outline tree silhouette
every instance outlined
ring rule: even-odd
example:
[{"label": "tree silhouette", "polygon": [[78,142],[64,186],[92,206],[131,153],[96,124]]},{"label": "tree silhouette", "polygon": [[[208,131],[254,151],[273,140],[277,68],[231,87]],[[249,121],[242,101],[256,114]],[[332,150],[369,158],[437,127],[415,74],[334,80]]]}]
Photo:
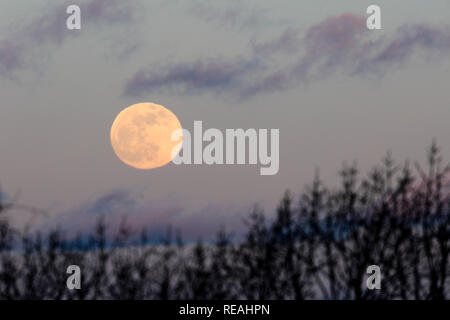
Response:
[{"label": "tree silhouette", "polygon": [[[286,191],[274,215],[265,215],[261,208],[255,207],[244,221],[247,231],[241,240],[235,240],[222,228],[218,233],[215,242],[198,241],[196,245],[183,243],[179,234],[174,235],[170,227],[158,245],[149,241],[150,235],[143,229],[138,240],[124,219],[114,236],[109,235],[105,217],[100,219],[93,234],[66,238],[63,230],[55,230],[44,234],[27,230],[17,230],[11,226],[8,213],[15,205],[0,192],[0,299],[257,299],[448,299],[450,286],[449,272],[450,246],[450,229],[449,166],[443,164],[439,148],[434,142],[428,151],[427,168],[407,162],[399,166],[389,153],[380,165],[374,168],[365,176],[361,176],[355,164],[344,165],[339,174],[341,183],[337,188],[329,188],[321,180],[318,171],[311,184],[307,185],[299,198]],[[66,267],[74,263],[82,268],[82,290],[67,290],[66,285]],[[380,290],[370,290],[366,288],[367,268],[370,264],[380,266],[382,274],[382,286]]]}]

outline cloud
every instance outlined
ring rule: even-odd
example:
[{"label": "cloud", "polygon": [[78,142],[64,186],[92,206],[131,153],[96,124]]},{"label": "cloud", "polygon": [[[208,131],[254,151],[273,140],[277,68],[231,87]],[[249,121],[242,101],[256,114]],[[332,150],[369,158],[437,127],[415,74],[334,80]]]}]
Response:
[{"label": "cloud", "polygon": [[87,231],[92,230],[96,223],[101,217],[105,218],[106,222],[115,225],[119,223],[121,218],[126,215],[135,210],[137,205],[137,198],[130,190],[122,189],[117,189],[108,192],[69,210],[59,213],[50,220],[44,220],[38,228],[42,230],[49,230],[61,227],[69,232]]},{"label": "cloud", "polygon": [[[376,32],[366,30],[365,17],[349,13],[340,15],[329,17],[307,29],[302,36],[297,29],[287,28],[276,38],[260,43],[251,42],[252,54],[246,58],[226,60],[220,59],[199,60],[177,64],[160,69],[139,69],[126,85],[124,95],[137,96],[159,90],[182,88],[181,93],[196,93],[208,92],[229,94],[244,99],[263,93],[268,93],[290,89],[304,83],[317,81],[337,73],[350,77],[370,75],[382,76],[396,67],[400,67],[410,60],[418,52],[423,57],[446,57],[450,52],[450,29],[443,27],[416,24],[401,27],[380,37],[375,37]],[[290,58],[280,62],[271,58],[280,54],[286,55]]]},{"label": "cloud", "polygon": [[266,14],[265,10],[242,5],[242,2],[228,0],[225,5],[217,6],[215,2],[213,5],[210,1],[197,1],[191,6],[189,11],[195,17],[209,23],[213,22],[221,26],[226,26],[242,28],[261,26],[267,23]]},{"label": "cloud", "polygon": [[23,49],[21,45],[12,42],[8,40],[0,41],[0,75],[8,75],[14,70],[20,67],[23,63],[20,56],[23,51]]},{"label": "cloud", "polygon": [[289,26],[280,36],[274,39],[267,41],[263,43],[252,43],[253,51],[255,55],[262,56],[267,54],[270,55],[278,52],[291,53],[295,53],[299,49],[300,41],[300,31]]},{"label": "cloud", "polygon": [[[305,33],[303,37],[299,38],[298,33],[289,29],[284,32],[276,39],[262,46],[266,53],[274,54],[280,51],[291,53],[297,57],[294,61],[281,69],[269,73],[241,88],[241,96],[248,97],[264,92],[265,93],[289,89],[301,83],[312,81],[332,73],[338,67],[345,68],[359,59],[366,53],[365,46],[361,41],[368,33],[365,27],[365,19],[361,16],[348,13],[327,18],[321,22],[310,27]],[[303,48],[297,50],[293,48]]]},{"label": "cloud", "polygon": [[[31,21],[8,36],[4,39],[0,39],[0,75],[5,76],[9,76],[15,71],[28,65],[30,60],[29,51],[37,47],[41,47],[49,45],[56,46],[62,45],[66,39],[79,35],[83,30],[83,26],[81,31],[71,31],[66,28],[66,21],[67,17],[66,8],[73,3],[68,1],[53,6],[40,15],[38,15]],[[89,23],[100,24],[106,24],[109,26],[116,24],[125,24],[133,22],[135,18],[135,7],[128,2],[117,0],[88,0],[79,4],[81,9],[82,26]]]},{"label": "cloud", "polygon": [[[430,55],[446,56],[450,51],[450,32],[449,28],[439,28],[431,26],[421,25],[412,25],[408,26],[403,26],[397,30],[396,37],[389,40],[382,39],[372,44],[368,53],[364,58],[363,56],[356,65],[354,73],[377,72],[385,72],[387,68],[393,65],[400,65],[412,57],[415,52],[421,52]],[[379,50],[376,48],[382,48]]]},{"label": "cloud", "polygon": [[117,24],[124,24],[133,22],[135,18],[136,8],[129,1],[115,0],[91,0],[90,2],[86,3],[82,11],[86,18],[92,21],[100,20],[102,22]]},{"label": "cloud", "polygon": [[212,90],[219,92],[230,88],[233,89],[239,86],[240,80],[247,72],[252,72],[256,67],[256,61],[248,61],[240,59],[233,61],[225,61],[221,59],[214,59],[202,60],[200,59],[191,63],[182,63],[171,66],[166,66],[160,69],[148,71],[140,70],[127,82],[124,94],[130,96],[140,96],[160,89],[164,89],[168,87],[177,87],[183,92],[191,93],[206,90]]},{"label": "cloud", "polygon": [[85,205],[78,210],[90,215],[93,214],[110,214],[114,212],[120,213],[124,213],[134,208],[135,201],[130,192],[126,190],[115,190],[111,192],[103,195],[91,203]]},{"label": "cloud", "polygon": [[328,18],[319,24],[311,27],[307,32],[303,42],[306,48],[306,54],[300,61],[301,70],[305,70],[305,66],[310,66],[321,61],[326,69],[341,65],[349,60],[353,60],[355,56],[361,54],[361,40],[363,35],[368,33],[365,27],[365,18],[352,14],[343,14],[343,15]]},{"label": "cloud", "polygon": [[[0,191],[0,205],[4,205],[9,202],[10,198],[11,198],[9,194],[1,190]],[[1,209],[0,211],[1,213]]]},{"label": "cloud", "polygon": [[365,21],[364,17],[349,13],[327,18],[323,21],[309,28],[306,34],[305,39],[309,46],[309,50],[314,50],[316,54],[318,50],[347,50],[355,47],[358,35],[364,32],[368,32],[365,27]]},{"label": "cloud", "polygon": [[69,236],[73,236],[79,233],[88,234],[94,230],[97,222],[102,217],[109,231],[108,236],[112,237],[119,228],[124,217],[133,237],[138,237],[143,229],[156,239],[165,234],[166,230],[170,226],[174,229],[180,230],[183,238],[190,241],[200,238],[207,240],[213,239],[217,232],[222,226],[239,236],[243,230],[242,217],[249,212],[249,208],[232,206],[210,205],[197,209],[188,208],[176,199],[154,199],[147,197],[143,198],[139,192],[123,189],[116,189],[108,192],[67,211],[58,214],[50,219],[42,221],[40,225],[35,225],[36,229],[45,233],[56,228],[64,231]]},{"label": "cloud", "polygon": [[435,55],[442,57],[447,56],[450,52],[450,29],[443,27],[435,27],[417,24],[400,27],[392,33],[376,39],[371,38],[372,32],[365,28],[365,18],[352,14],[344,14],[339,16],[327,18],[320,23],[309,28],[302,40],[302,47],[306,50],[296,63],[289,65],[282,71],[274,72],[251,84],[243,89],[244,94],[250,96],[259,93],[277,91],[294,87],[300,83],[316,81],[333,74],[338,70],[343,74],[349,76],[358,76],[371,75],[382,76],[388,72],[394,67],[400,67],[410,60],[416,52],[425,57]]}]

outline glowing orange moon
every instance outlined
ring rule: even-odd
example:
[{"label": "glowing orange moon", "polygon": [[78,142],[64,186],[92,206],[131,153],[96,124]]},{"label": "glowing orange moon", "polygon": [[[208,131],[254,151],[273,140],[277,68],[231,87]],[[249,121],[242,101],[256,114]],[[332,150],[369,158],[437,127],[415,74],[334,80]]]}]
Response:
[{"label": "glowing orange moon", "polygon": [[172,160],[172,156],[177,154],[181,148],[182,137],[177,141],[172,141],[172,133],[177,129],[181,130],[182,128],[178,119],[171,111],[160,105],[152,103],[139,103],[130,106],[121,111],[117,116],[114,121],[111,128],[110,135],[111,143],[115,153],[119,159],[129,166],[140,169],[151,169],[163,166],[167,164]]}]

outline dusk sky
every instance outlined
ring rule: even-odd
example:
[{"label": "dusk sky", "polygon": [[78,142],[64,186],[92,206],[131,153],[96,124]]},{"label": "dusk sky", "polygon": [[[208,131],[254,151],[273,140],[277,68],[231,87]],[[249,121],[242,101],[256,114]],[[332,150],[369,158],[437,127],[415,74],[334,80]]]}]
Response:
[{"label": "dusk sky", "polygon": [[[233,0],[214,4],[210,1],[121,1],[117,0],[49,1],[3,0],[0,6],[0,182],[6,194],[19,202],[47,211],[49,216],[32,222],[38,228],[60,225],[74,230],[90,228],[101,213],[112,224],[125,214],[133,227],[146,225],[151,230],[160,230],[169,224],[179,228],[188,237],[210,237],[221,225],[232,231],[241,226],[241,220],[256,203],[271,213],[287,188],[297,195],[313,178],[315,169],[319,167],[322,180],[332,185],[338,182],[336,174],[344,161],[357,161],[362,173],[377,164],[389,149],[397,160],[425,160],[425,150],[434,137],[443,149],[444,158],[450,157],[450,0],[375,1],[347,0],[343,1]],[[139,102],[154,102],[172,110],[184,128],[192,129],[194,120],[202,120],[205,128],[278,128],[280,132],[280,167],[277,175],[261,176],[256,165],[169,165],[151,170],[138,170],[125,165],[115,155],[110,142],[110,128],[117,114],[126,107]],[[366,9],[371,3],[381,6],[382,30],[366,30]],[[66,30],[66,7],[77,3],[81,9],[82,30]],[[30,221],[29,213],[18,211],[13,214],[15,224],[22,225]]]}]

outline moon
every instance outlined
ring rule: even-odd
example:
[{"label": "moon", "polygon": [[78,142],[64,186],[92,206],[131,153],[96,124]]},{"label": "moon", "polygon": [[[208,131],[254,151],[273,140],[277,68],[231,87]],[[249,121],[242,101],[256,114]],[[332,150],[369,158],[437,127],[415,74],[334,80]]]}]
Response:
[{"label": "moon", "polygon": [[119,159],[126,164],[137,169],[151,169],[164,166],[170,162],[173,158],[181,150],[182,135],[178,141],[172,141],[172,133],[176,130],[181,130],[182,128],[178,118],[168,109],[160,105],[152,103],[139,103],[130,106],[121,111],[115,119],[111,127],[110,137],[112,148]]}]

